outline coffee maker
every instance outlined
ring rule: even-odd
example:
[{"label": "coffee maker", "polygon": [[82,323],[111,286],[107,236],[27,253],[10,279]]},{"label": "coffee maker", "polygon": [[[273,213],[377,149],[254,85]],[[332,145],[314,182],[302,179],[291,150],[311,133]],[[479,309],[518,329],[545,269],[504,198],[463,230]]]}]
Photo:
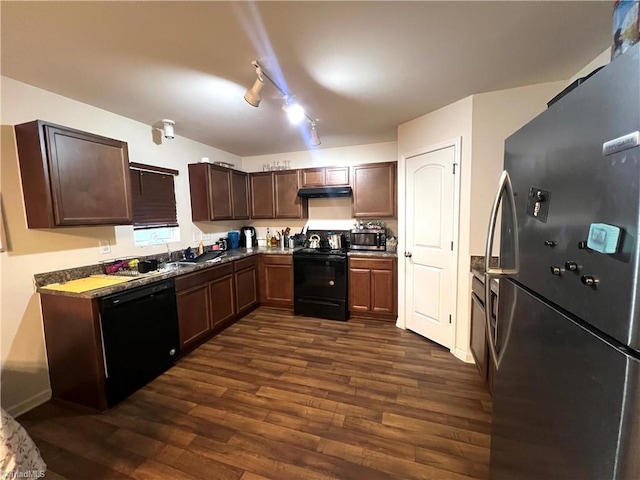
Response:
[{"label": "coffee maker", "polygon": [[240,233],[240,246],[246,248],[252,248],[258,246],[258,242],[255,228],[251,226],[246,226],[241,228]]}]

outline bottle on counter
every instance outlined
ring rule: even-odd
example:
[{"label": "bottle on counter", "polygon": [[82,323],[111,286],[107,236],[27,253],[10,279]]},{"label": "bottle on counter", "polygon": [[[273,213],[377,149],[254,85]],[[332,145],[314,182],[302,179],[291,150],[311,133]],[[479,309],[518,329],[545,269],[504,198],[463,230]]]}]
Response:
[{"label": "bottle on counter", "polygon": [[269,227],[267,227],[266,240],[266,246],[269,247],[271,246],[271,235]]},{"label": "bottle on counter", "polygon": [[204,247],[203,242],[201,239],[198,246],[198,255],[202,255],[204,252]]}]

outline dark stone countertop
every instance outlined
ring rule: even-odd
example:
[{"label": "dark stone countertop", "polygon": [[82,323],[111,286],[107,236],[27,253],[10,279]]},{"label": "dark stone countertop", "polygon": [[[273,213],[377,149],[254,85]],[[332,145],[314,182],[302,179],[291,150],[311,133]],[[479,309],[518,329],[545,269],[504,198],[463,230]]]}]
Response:
[{"label": "dark stone countertop", "polygon": [[[286,248],[279,248],[255,247],[251,249],[241,248],[227,251],[215,261],[202,263],[171,270],[163,269],[131,277],[131,280],[111,286],[95,289],[80,293],[69,292],[41,288],[47,285],[58,284],[103,273],[100,264],[79,267],[40,274],[35,274],[36,291],[41,294],[76,297],[89,299],[102,297],[159,281],[215,267],[233,261],[259,254],[280,255],[290,255],[301,247],[292,249]],[[397,257],[396,253],[381,251],[383,252],[359,251],[357,252],[349,252],[348,256],[364,257],[393,258]]]},{"label": "dark stone countertop", "polygon": [[[484,273],[484,256],[471,256],[471,272],[475,278],[484,284],[485,280]],[[491,289],[494,293],[498,293],[499,279],[492,279]],[[498,257],[492,257],[491,266],[496,267],[498,266]]]},{"label": "dark stone countertop", "polygon": [[368,251],[356,250],[348,252],[348,257],[367,257],[388,258],[397,258],[397,252],[377,251]]},{"label": "dark stone countertop", "polygon": [[171,270],[163,269],[135,276],[129,281],[107,287],[95,289],[80,293],[68,292],[41,288],[44,286],[87,277],[91,275],[103,274],[100,265],[87,266],[34,275],[38,293],[50,295],[69,296],[79,298],[97,298],[153,283],[158,281],[175,277],[214,267],[243,258],[264,253],[265,254],[291,255],[295,249],[256,247],[251,249],[242,249],[228,250],[214,262],[195,263],[191,266]]}]

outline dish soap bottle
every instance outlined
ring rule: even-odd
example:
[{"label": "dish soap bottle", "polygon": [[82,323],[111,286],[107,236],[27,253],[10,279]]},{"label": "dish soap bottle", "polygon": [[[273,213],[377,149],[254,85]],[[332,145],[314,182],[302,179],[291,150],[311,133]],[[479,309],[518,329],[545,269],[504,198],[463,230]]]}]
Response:
[{"label": "dish soap bottle", "polygon": [[198,246],[198,255],[202,255],[204,252],[204,247],[203,242],[201,239]]},{"label": "dish soap bottle", "polygon": [[267,227],[266,240],[266,246],[269,247],[271,246],[271,236],[269,227]]}]

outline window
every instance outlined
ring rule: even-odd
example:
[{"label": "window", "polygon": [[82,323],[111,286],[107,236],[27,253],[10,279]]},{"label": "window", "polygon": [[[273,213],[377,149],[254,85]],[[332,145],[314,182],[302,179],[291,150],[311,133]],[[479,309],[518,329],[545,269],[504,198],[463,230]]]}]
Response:
[{"label": "window", "polygon": [[136,246],[143,246],[163,244],[180,241],[180,235],[177,219],[174,178],[178,171],[143,164],[131,163],[130,168],[134,225],[134,239]]},{"label": "window", "polygon": [[134,239],[135,245],[141,247],[155,245],[161,245],[178,242],[180,241],[180,234],[179,227],[162,227],[158,228],[150,228],[134,230]]},{"label": "window", "polygon": [[134,229],[143,229],[163,227],[178,227],[176,208],[174,181],[173,175],[177,175],[177,171],[146,165],[131,163],[130,168],[134,225]]}]

